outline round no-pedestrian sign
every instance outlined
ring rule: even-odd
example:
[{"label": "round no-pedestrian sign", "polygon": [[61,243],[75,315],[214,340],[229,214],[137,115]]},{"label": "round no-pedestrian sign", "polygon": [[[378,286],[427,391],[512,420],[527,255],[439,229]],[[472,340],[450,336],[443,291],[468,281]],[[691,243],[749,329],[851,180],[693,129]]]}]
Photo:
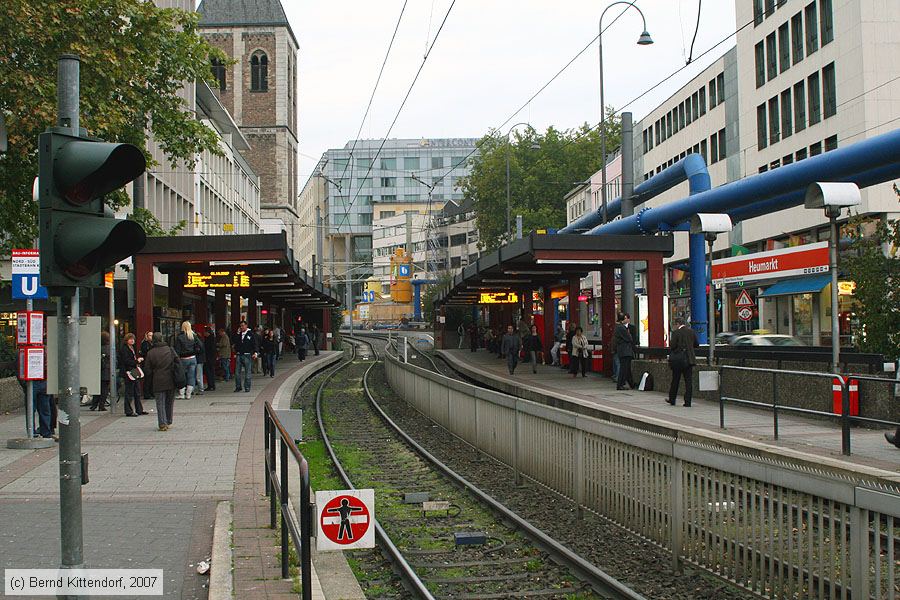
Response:
[{"label": "round no-pedestrian sign", "polygon": [[364,490],[316,491],[317,523],[317,550],[339,550],[374,547],[374,489]]}]

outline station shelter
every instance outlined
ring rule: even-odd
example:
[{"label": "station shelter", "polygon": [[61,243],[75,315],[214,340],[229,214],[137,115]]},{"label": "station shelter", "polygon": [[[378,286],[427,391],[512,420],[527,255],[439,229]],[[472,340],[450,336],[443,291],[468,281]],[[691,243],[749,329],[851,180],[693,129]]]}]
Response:
[{"label": "station shelter", "polygon": [[[614,331],[616,312],[615,272],[626,261],[646,262],[649,341],[650,347],[662,347],[665,341],[663,260],[675,252],[671,235],[641,236],[619,235],[531,234],[503,246],[491,253],[483,255],[474,263],[467,266],[435,299],[435,347],[448,348],[446,329],[446,308],[451,307],[471,307],[474,313],[486,310],[491,325],[516,325],[516,313],[537,326],[545,348],[552,346],[556,320],[552,314],[555,299],[565,298],[569,321],[586,328],[587,323],[579,323],[579,303],[585,301],[581,292],[581,279],[591,272],[600,272],[601,345],[608,349]],[[611,372],[611,361],[603,361],[602,371]]]},{"label": "station shelter", "polygon": [[[152,237],[134,258],[135,280],[135,318],[137,332],[160,331],[167,336],[174,333],[182,320],[191,320],[200,331],[212,324],[229,332],[236,330],[240,320],[246,320],[249,326],[280,327],[290,332],[302,325],[316,323],[327,341],[331,336],[331,311],[342,304],[336,294],[300,267],[283,232],[276,234]],[[160,275],[167,275],[167,285],[158,284],[163,279]]]}]

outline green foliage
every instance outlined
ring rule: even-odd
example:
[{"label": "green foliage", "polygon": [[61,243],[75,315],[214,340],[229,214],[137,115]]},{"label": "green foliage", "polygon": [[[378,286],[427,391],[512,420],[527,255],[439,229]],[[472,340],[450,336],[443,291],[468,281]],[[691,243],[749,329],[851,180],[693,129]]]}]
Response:
[{"label": "green foliage", "polygon": [[[37,232],[35,203],[30,200],[33,180],[37,173],[37,135],[56,122],[56,77],[58,56],[68,52],[81,57],[81,125],[90,135],[110,141],[131,143],[144,150],[150,133],[173,167],[181,162],[191,166],[200,151],[219,152],[216,133],[196,119],[180,94],[188,81],[211,80],[210,57],[227,60],[223,53],[209,45],[197,32],[198,14],[175,9],[163,9],[143,0],[4,0],[0,7],[0,109],[6,117],[9,136],[9,150],[0,160],[0,249],[18,246],[29,247]],[[119,192],[108,200],[118,207],[127,203],[127,196]]]},{"label": "green foliage", "polygon": [[434,284],[428,284],[422,292],[422,312],[424,321],[428,323],[433,323],[435,314],[434,301],[437,295],[448,287],[452,280],[452,276],[448,273],[444,272],[438,278],[438,283]]},{"label": "green foliage", "polygon": [[[460,181],[459,187],[466,197],[474,202],[480,238],[479,244],[482,249],[494,249],[504,241],[506,230],[506,160],[509,152],[510,180],[511,230],[515,231],[515,215],[523,215],[523,230],[527,232],[542,228],[559,228],[566,224],[566,210],[564,196],[579,182],[586,180],[601,167],[601,148],[600,129],[585,124],[576,129],[560,131],[552,127],[542,134],[530,128],[515,130],[508,145],[506,135],[492,131],[478,142],[479,154],[471,159],[471,173]],[[608,108],[607,129],[607,151],[610,155],[620,146],[621,130],[619,119]]]},{"label": "green foliage", "polygon": [[16,375],[14,364],[16,360],[16,348],[11,337],[0,335],[0,366],[0,378],[12,376]]},{"label": "green foliage", "polygon": [[[860,304],[858,312],[863,329],[861,347],[864,351],[884,354],[885,358],[894,359],[900,358],[900,219],[877,221],[873,232],[863,227],[864,221],[861,217],[853,217],[845,229],[851,240],[852,256],[844,259],[842,267],[856,283],[855,296]],[[894,183],[894,190],[900,201],[900,188]]]},{"label": "green foliage", "polygon": [[187,220],[182,220],[176,225],[169,229],[164,229],[159,219],[148,210],[143,208],[135,208],[133,214],[128,214],[128,219],[136,222],[141,225],[148,237],[156,237],[175,236],[185,228],[187,224]]}]

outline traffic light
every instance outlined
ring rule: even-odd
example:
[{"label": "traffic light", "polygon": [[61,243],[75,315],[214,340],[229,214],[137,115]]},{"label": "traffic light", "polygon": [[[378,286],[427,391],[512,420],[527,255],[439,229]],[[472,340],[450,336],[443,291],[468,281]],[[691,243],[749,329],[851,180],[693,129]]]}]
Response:
[{"label": "traffic light", "polygon": [[141,151],[133,145],[102,142],[95,139],[73,136],[67,128],[52,128],[39,136],[39,188],[41,271],[41,283],[49,288],[104,287],[104,272],[121,260],[139,251],[147,241],[142,226],[133,221],[115,219],[105,205],[104,196],[122,187],[143,173],[146,167],[146,161]]}]

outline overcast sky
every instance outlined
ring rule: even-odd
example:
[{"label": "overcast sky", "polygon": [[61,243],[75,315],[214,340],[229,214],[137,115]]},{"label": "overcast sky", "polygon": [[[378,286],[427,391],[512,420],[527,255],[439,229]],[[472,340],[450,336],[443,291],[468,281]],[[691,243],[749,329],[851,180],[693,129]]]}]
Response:
[{"label": "overcast sky", "polygon": [[[592,2],[576,0],[457,0],[390,137],[478,137],[503,123],[597,34],[599,14],[613,1]],[[325,149],[341,147],[356,135],[404,0],[364,0],[320,1],[282,0],[300,45],[299,80],[300,173],[302,186]],[[606,104],[619,108],[685,64],[697,20],[698,0],[638,0],[655,43],[650,46],[635,45],[642,26],[639,13],[631,8],[604,33]],[[452,0],[409,0],[399,30],[361,138],[383,138]],[[503,128],[524,120],[543,130],[550,124],[563,129],[600,121],[598,51],[596,42],[557,79]],[[735,30],[734,0],[703,1],[694,53],[695,59]],[[629,107],[638,121],[734,44],[733,37]],[[626,5],[620,4],[607,11],[603,25],[611,24]]]}]

